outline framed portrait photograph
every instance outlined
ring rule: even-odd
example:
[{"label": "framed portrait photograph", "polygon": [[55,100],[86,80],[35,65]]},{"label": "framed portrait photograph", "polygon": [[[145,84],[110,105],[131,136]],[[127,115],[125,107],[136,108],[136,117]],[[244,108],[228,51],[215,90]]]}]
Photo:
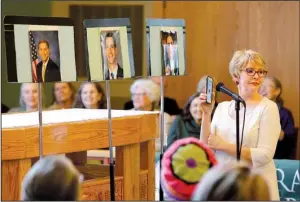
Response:
[{"label": "framed portrait photograph", "polygon": [[38,17],[10,16],[5,16],[4,20],[5,40],[6,47],[7,69],[8,82],[26,83],[27,82],[36,82],[40,83],[45,82],[68,82],[77,81],[77,77],[75,57],[74,28],[73,23],[70,19],[66,18]]},{"label": "framed portrait photograph", "polygon": [[147,76],[179,76],[186,75],[185,46],[185,21],[180,19],[147,19],[146,24],[147,48],[148,63],[147,72]]},{"label": "framed portrait photograph", "polygon": [[131,78],[135,76],[133,57],[132,42],[130,23],[129,19],[89,19],[84,21],[84,26],[86,55],[88,78],[91,81],[116,80],[127,78]]},{"label": "framed portrait photograph", "polygon": [[34,82],[57,81],[61,81],[60,68],[60,57],[59,48],[58,31],[29,31],[30,45],[30,50],[32,66],[32,73]]}]

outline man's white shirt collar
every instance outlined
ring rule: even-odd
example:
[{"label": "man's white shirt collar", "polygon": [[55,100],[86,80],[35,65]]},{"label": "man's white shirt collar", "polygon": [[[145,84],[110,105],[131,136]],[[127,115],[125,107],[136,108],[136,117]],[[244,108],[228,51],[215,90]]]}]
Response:
[{"label": "man's white shirt collar", "polygon": [[112,79],[111,74],[112,73],[113,73],[114,77],[115,80],[117,78],[118,66],[117,64],[116,67],[113,72],[110,71],[110,68],[109,71],[109,75],[110,79]]}]

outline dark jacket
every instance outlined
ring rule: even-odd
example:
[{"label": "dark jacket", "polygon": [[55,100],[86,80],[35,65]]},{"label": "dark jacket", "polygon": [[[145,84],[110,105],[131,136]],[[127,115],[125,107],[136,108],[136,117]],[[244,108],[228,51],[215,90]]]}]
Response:
[{"label": "dark jacket", "polygon": [[[61,78],[60,69],[49,57],[49,60],[47,64],[45,75],[45,80],[44,82],[52,82],[61,81]],[[37,64],[37,76],[38,82],[43,82],[42,78],[42,67],[43,63],[42,61]]]},{"label": "dark jacket", "polygon": [[[124,77],[123,73],[123,69],[121,68],[119,64],[117,64],[118,66],[117,74],[117,78],[114,79],[124,78],[122,77]],[[107,71],[105,73],[105,80],[110,80],[109,72],[108,68]]]},{"label": "dark jacket", "polygon": [[179,139],[190,137],[194,137],[198,139],[200,138],[200,132],[201,126],[197,125],[195,121],[194,120],[184,121],[183,117],[182,115],[178,115],[172,124],[169,130],[167,141],[167,147],[168,147],[174,142]]},{"label": "dark jacket", "polygon": [[5,105],[1,103],[1,113],[6,113],[11,109]]},{"label": "dark jacket", "polygon": [[[166,97],[164,97],[164,112],[167,113],[172,116],[173,115],[179,115],[182,111],[179,107],[175,99],[170,98]],[[130,109],[134,108],[132,100],[129,101],[124,104],[124,110],[132,110]]]},{"label": "dark jacket", "polygon": [[294,123],[294,119],[291,112],[287,109],[282,106],[279,106],[280,121],[281,127],[284,133],[284,137],[283,140],[279,141],[278,142],[274,157],[274,159],[288,159],[292,158],[293,152],[295,152],[296,148],[297,132]]}]

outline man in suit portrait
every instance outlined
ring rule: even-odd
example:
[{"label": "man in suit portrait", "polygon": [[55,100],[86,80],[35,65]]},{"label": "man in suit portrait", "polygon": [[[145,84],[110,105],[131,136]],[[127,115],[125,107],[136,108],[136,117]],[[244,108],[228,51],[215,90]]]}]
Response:
[{"label": "man in suit portrait", "polygon": [[105,80],[107,80],[123,78],[123,70],[119,64],[117,62],[117,58],[118,50],[116,46],[116,41],[115,37],[112,32],[108,32],[106,35],[105,40],[105,54],[107,61],[107,66],[105,74]]},{"label": "man in suit portrait", "polygon": [[179,64],[177,50],[177,45],[174,43],[175,39],[175,34],[170,33],[167,35],[165,49],[164,51],[165,75],[179,75]]},{"label": "man in suit portrait", "polygon": [[36,72],[37,74],[37,78],[38,82],[52,82],[61,81],[61,78],[60,69],[56,63],[50,58],[50,49],[49,42],[45,40],[40,40],[38,44],[38,52],[41,59],[41,61],[37,64],[37,68]]}]

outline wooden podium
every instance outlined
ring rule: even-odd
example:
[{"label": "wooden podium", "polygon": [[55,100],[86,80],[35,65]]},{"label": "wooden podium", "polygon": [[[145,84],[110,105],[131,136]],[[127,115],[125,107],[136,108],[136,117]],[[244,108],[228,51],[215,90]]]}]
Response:
[{"label": "wooden podium", "polygon": [[[47,111],[43,112],[43,155],[66,154],[85,176],[85,180],[82,185],[82,200],[109,200],[109,168],[104,166],[86,165],[86,151],[95,149],[108,148],[109,146],[107,110],[70,109],[62,110]],[[154,200],[155,160],[155,140],[158,136],[158,113],[154,112],[142,112],[134,111],[112,110],[112,121],[113,145],[116,149],[115,182],[116,200]],[[26,113],[2,115],[2,200],[19,200],[22,179],[31,167],[33,162],[39,157],[39,139],[38,116],[37,112]]]}]

